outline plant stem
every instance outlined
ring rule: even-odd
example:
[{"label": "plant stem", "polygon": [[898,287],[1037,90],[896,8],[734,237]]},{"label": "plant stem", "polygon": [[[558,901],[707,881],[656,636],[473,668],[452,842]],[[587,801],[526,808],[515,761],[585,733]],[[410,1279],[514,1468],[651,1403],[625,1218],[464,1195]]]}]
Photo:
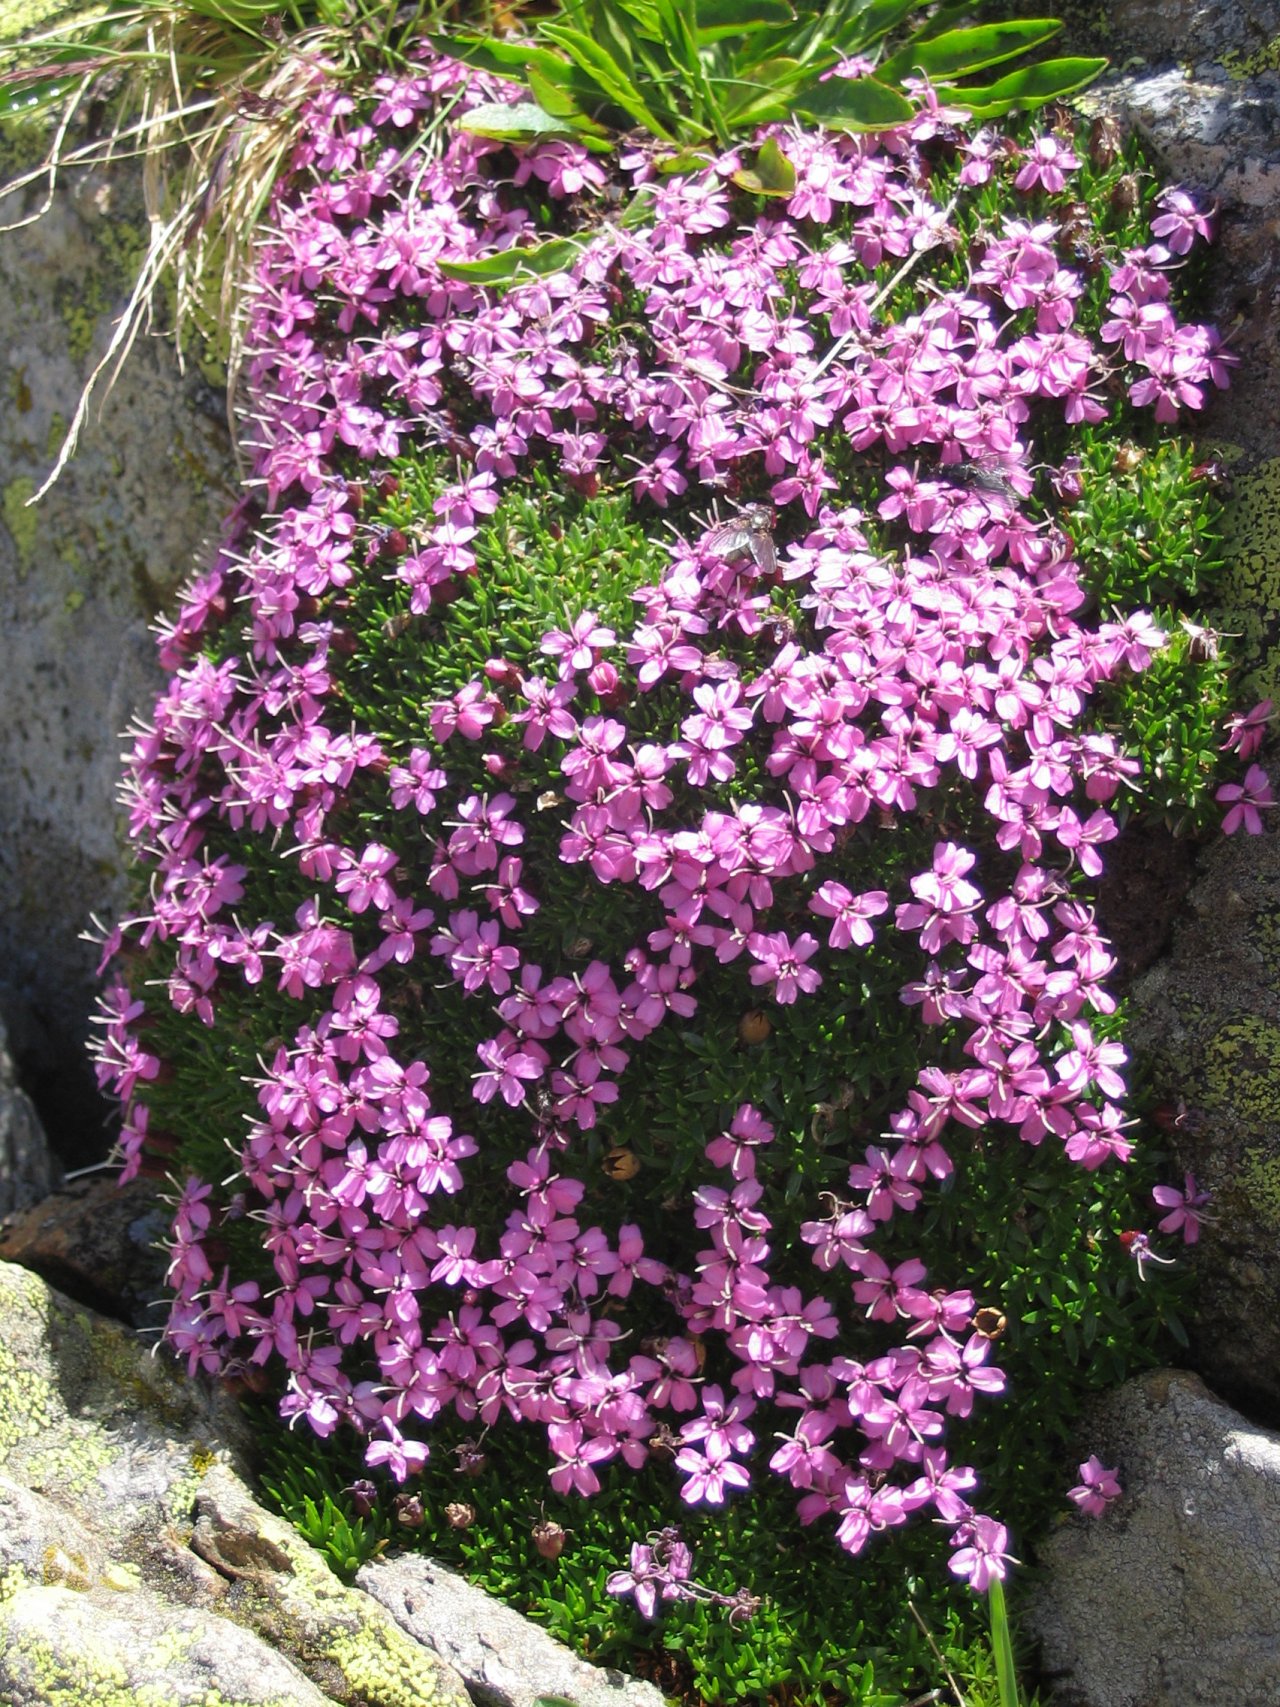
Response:
[{"label": "plant stem", "polygon": [[988,1591],[992,1646],[995,1662],[1001,1707],[1019,1707],[1019,1694],[1007,1610],[1002,1582],[996,1577],[991,1583]]}]

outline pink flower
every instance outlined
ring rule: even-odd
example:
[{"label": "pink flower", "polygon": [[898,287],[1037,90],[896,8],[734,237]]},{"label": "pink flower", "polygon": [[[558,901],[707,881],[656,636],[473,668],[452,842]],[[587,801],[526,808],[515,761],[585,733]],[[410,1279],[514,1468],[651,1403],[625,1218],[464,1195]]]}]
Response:
[{"label": "pink flower", "polygon": [[1210,1201],[1211,1193],[1199,1189],[1193,1175],[1189,1172],[1184,1175],[1184,1187],[1182,1191],[1173,1186],[1157,1185],[1152,1190],[1152,1197],[1158,1206],[1170,1212],[1158,1223],[1158,1230],[1167,1234],[1181,1230],[1185,1246],[1195,1244],[1198,1240],[1203,1219],[1202,1208]]},{"label": "pink flower", "polygon": [[1242,824],[1249,834],[1262,834],[1263,826],[1260,811],[1275,805],[1270,781],[1261,766],[1254,764],[1249,767],[1243,784],[1226,783],[1218,789],[1215,797],[1217,801],[1228,804],[1222,827],[1225,834],[1233,834]]},{"label": "pink flower", "polygon": [[957,1549],[948,1561],[948,1570],[966,1580],[975,1593],[985,1593],[993,1581],[1003,1581],[1007,1576],[1007,1564],[1018,1562],[1008,1552],[1009,1537],[1005,1527],[989,1517],[976,1514],[959,1525],[952,1536],[952,1545]]},{"label": "pink flower", "polygon": [[1110,1504],[1121,1495],[1122,1491],[1116,1471],[1104,1467],[1096,1455],[1092,1455],[1079,1466],[1080,1484],[1070,1489],[1067,1495],[1085,1515],[1093,1517],[1101,1516]]},{"label": "pink flower", "polygon": [[774,983],[774,997],[781,1004],[793,1004],[799,992],[810,993],[822,983],[822,977],[816,970],[804,964],[816,953],[819,945],[816,939],[807,933],[802,933],[793,944],[784,932],[766,933],[752,933],[747,939],[748,950],[760,964],[750,969],[750,981],[758,986]]},{"label": "pink flower", "polygon": [[1066,185],[1066,172],[1078,169],[1080,163],[1068,144],[1052,134],[1036,138],[1030,149],[1024,151],[1025,163],[1014,178],[1014,186],[1020,191],[1027,192],[1038,185],[1048,192],[1054,193],[1062,191]]}]

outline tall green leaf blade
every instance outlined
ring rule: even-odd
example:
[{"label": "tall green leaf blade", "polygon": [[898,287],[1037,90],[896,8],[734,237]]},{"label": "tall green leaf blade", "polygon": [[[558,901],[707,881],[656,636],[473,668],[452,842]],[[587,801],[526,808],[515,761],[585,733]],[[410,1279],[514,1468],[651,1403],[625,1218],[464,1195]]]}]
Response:
[{"label": "tall green leaf blade", "polygon": [[560,48],[598,87],[608,102],[625,112],[636,123],[665,140],[675,140],[670,130],[656,118],[628,76],[608,51],[586,35],[558,23],[548,22],[540,26],[542,36]]},{"label": "tall green leaf blade", "polygon": [[1030,66],[983,87],[953,85],[939,86],[939,99],[965,108],[981,119],[1001,117],[1016,108],[1028,111],[1075,92],[1094,80],[1109,63],[1105,58],[1062,58]]},{"label": "tall green leaf blade", "polygon": [[503,39],[472,34],[436,35],[428,38],[432,46],[445,57],[458,60],[477,69],[490,71],[505,77],[520,78],[530,69],[535,68],[544,76],[553,79],[566,68],[566,61],[559,55],[530,41]]},{"label": "tall green leaf blade", "polygon": [[581,133],[584,141],[589,137],[604,138],[610,135],[607,129],[582,111],[570,89],[563,80],[552,81],[536,69],[530,68],[527,75],[529,89],[538,105],[552,117],[565,120],[577,132]]},{"label": "tall green leaf blade", "polygon": [[799,116],[833,129],[853,132],[880,130],[908,122],[916,110],[903,95],[870,77],[857,79],[835,78],[806,87],[794,98],[794,110]]},{"label": "tall green leaf blade", "polygon": [[1049,19],[1026,19],[947,31],[939,35],[914,41],[877,67],[877,77],[896,84],[905,76],[922,73],[934,81],[969,75],[1039,46],[1061,30],[1061,21]]},{"label": "tall green leaf blade", "polygon": [[695,8],[694,35],[700,45],[728,38],[734,38],[766,28],[793,26],[795,19],[794,10],[788,0],[697,0]]}]

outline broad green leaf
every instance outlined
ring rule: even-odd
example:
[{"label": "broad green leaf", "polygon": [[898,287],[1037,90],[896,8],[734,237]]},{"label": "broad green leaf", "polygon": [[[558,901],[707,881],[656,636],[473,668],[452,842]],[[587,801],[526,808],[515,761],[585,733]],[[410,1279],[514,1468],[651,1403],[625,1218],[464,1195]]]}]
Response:
[{"label": "broad green leaf", "polygon": [[796,182],[795,168],[774,139],[770,138],[760,147],[753,167],[733,173],[732,182],[751,193],[786,198],[794,191]]},{"label": "broad green leaf", "polygon": [[764,122],[764,112],[781,107],[781,116],[788,116],[792,97],[811,77],[796,59],[777,57],[755,63],[744,69],[724,89],[723,98],[724,110],[736,128],[743,128],[749,123]]},{"label": "broad green leaf", "polygon": [[769,27],[786,27],[794,24],[795,14],[788,0],[696,0],[694,32],[699,44],[737,37]]},{"label": "broad green leaf", "polygon": [[983,87],[940,86],[937,91],[940,99],[968,109],[978,119],[1002,117],[1015,108],[1029,111],[1080,89],[1095,79],[1108,64],[1106,58],[1062,58],[1030,66]]},{"label": "broad green leaf", "polygon": [[906,76],[922,73],[932,80],[968,75],[1032,49],[1058,33],[1062,26],[1058,20],[1026,19],[950,31],[925,39],[918,39],[877,67],[877,76],[895,84]]},{"label": "broad green leaf", "polygon": [[857,79],[835,78],[806,87],[794,98],[794,110],[800,116],[835,130],[856,132],[884,129],[907,122],[912,118],[915,108],[903,95],[870,77]]},{"label": "broad green leaf", "polygon": [[460,121],[460,128],[472,134],[503,141],[550,136],[561,137],[573,134],[573,128],[565,119],[553,116],[532,100],[513,103],[487,103],[465,112]]},{"label": "broad green leaf", "polygon": [[824,21],[823,35],[842,53],[853,54],[872,46],[895,28],[918,7],[918,0],[871,0],[871,4],[852,6],[839,28],[828,31]]},{"label": "broad green leaf", "polygon": [[576,239],[554,238],[537,245],[514,248],[472,261],[438,261],[439,269],[447,278],[499,288],[518,283],[521,277],[543,277],[566,270],[582,252],[585,245]]}]

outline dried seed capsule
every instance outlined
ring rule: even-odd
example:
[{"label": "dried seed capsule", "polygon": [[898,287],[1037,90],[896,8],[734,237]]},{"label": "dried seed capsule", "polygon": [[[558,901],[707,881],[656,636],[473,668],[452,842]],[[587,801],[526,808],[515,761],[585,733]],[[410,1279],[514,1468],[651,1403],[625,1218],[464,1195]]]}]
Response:
[{"label": "dried seed capsule", "polygon": [[445,1506],[445,1520],[452,1529],[465,1530],[475,1523],[477,1516],[476,1508],[468,1502],[451,1502]]},{"label": "dried seed capsule", "polygon": [[640,1163],[634,1152],[627,1148],[619,1146],[609,1150],[602,1159],[602,1168],[610,1178],[619,1181],[631,1180],[639,1171]]},{"label": "dried seed capsule", "polygon": [[559,1524],[544,1518],[534,1525],[531,1533],[537,1551],[544,1558],[550,1560],[558,1559],[563,1552],[570,1533]]},{"label": "dried seed capsule", "polygon": [[425,1521],[425,1510],[419,1496],[405,1493],[396,1495],[394,1505],[395,1515],[398,1523],[407,1528],[421,1528]]},{"label": "dried seed capsule", "polygon": [[767,1013],[759,1009],[753,1009],[744,1014],[738,1024],[738,1038],[746,1046],[757,1046],[767,1040],[772,1030],[772,1024]]}]

